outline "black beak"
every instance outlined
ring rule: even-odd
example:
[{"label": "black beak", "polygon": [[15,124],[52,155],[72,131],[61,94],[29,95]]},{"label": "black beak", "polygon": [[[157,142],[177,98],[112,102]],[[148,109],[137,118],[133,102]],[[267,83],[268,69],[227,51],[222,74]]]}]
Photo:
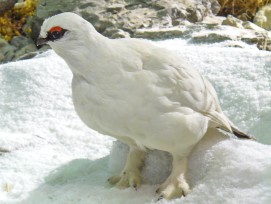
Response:
[{"label": "black beak", "polygon": [[38,38],[36,44],[38,45],[36,46],[41,46],[47,44],[48,40],[47,38]]}]

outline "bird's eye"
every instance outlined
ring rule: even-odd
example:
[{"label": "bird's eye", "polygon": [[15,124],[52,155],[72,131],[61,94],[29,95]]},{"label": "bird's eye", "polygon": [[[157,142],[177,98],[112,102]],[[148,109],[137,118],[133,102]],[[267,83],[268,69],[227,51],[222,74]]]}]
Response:
[{"label": "bird's eye", "polygon": [[60,38],[61,36],[61,32],[57,31],[53,31],[55,32],[50,33],[50,36],[51,40],[55,40]]},{"label": "bird's eye", "polygon": [[48,31],[47,36],[47,40],[50,41],[54,41],[59,39],[63,37],[63,36],[67,30],[60,27],[61,26],[55,26],[57,27],[53,27]]}]

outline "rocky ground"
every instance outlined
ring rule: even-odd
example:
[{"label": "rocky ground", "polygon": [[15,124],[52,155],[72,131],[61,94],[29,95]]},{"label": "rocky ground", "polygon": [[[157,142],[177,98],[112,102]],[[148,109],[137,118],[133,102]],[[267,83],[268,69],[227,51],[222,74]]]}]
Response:
[{"label": "rocky ground", "polygon": [[[28,19],[27,26],[31,28],[32,32],[27,36],[22,36],[14,37],[9,43],[0,37],[0,63],[34,57],[39,52],[49,48],[45,47],[38,49],[35,44],[43,20],[51,16],[62,12],[69,11],[77,13],[93,24],[96,29],[105,36],[112,38],[127,38],[131,37],[153,39],[169,38],[180,37],[189,39],[193,42],[198,43],[211,43],[231,40],[235,41],[237,47],[240,41],[257,45],[259,49],[271,50],[268,45],[270,40],[270,35],[266,27],[267,23],[262,20],[264,15],[269,16],[268,9],[263,10],[257,17],[255,24],[249,21],[242,21],[230,15],[226,17],[216,16],[221,7],[217,0],[191,0],[187,1],[181,0],[80,0],[40,0],[38,4],[36,12],[34,16]],[[265,28],[264,29],[256,25],[257,24]],[[224,29],[229,26],[232,28]]]}]

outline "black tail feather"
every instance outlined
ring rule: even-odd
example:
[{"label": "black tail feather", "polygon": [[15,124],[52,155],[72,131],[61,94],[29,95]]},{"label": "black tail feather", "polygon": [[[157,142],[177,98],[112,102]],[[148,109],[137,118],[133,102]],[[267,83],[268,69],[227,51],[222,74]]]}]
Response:
[{"label": "black tail feather", "polygon": [[[232,132],[235,136],[241,139],[243,139],[256,140],[254,137],[247,134],[241,131],[237,128],[235,126],[231,126]],[[218,128],[221,129],[227,132],[230,132],[224,128],[220,128],[222,127]]]},{"label": "black tail feather", "polygon": [[255,138],[241,131],[235,127],[232,127],[233,134],[237,137],[241,139],[245,139],[256,140]]}]

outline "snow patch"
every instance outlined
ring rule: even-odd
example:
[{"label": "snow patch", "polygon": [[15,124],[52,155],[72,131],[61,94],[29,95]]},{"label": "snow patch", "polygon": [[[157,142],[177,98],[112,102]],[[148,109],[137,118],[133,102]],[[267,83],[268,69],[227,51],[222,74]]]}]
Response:
[{"label": "snow patch", "polygon": [[[106,181],[108,177],[121,171],[126,159],[127,147],[107,136],[102,135],[86,127],[79,119],[75,113],[72,105],[70,84],[72,76],[66,64],[51,50],[33,59],[0,65],[0,147],[11,152],[0,154],[0,203],[45,204],[85,204],[94,203],[109,204],[129,203],[133,204],[144,203],[156,203],[157,197],[154,192],[169,173],[171,168],[171,158],[167,153],[158,151],[151,151],[146,160],[142,175],[144,183],[142,187],[136,191],[132,189],[119,190],[109,186]],[[239,127],[256,136],[260,142],[230,139],[216,130],[210,131],[190,155],[189,164],[189,179],[193,191],[186,197],[170,201],[161,200],[157,203],[211,203],[232,204],[236,203],[267,204],[271,202],[271,143],[270,135],[271,131],[270,121],[271,117],[271,53],[257,50],[254,46],[249,46],[244,49],[225,47],[222,43],[213,45],[197,45],[189,44],[183,40],[169,40],[156,43],[160,46],[175,50],[185,58],[214,84],[225,112],[234,122]]]}]

